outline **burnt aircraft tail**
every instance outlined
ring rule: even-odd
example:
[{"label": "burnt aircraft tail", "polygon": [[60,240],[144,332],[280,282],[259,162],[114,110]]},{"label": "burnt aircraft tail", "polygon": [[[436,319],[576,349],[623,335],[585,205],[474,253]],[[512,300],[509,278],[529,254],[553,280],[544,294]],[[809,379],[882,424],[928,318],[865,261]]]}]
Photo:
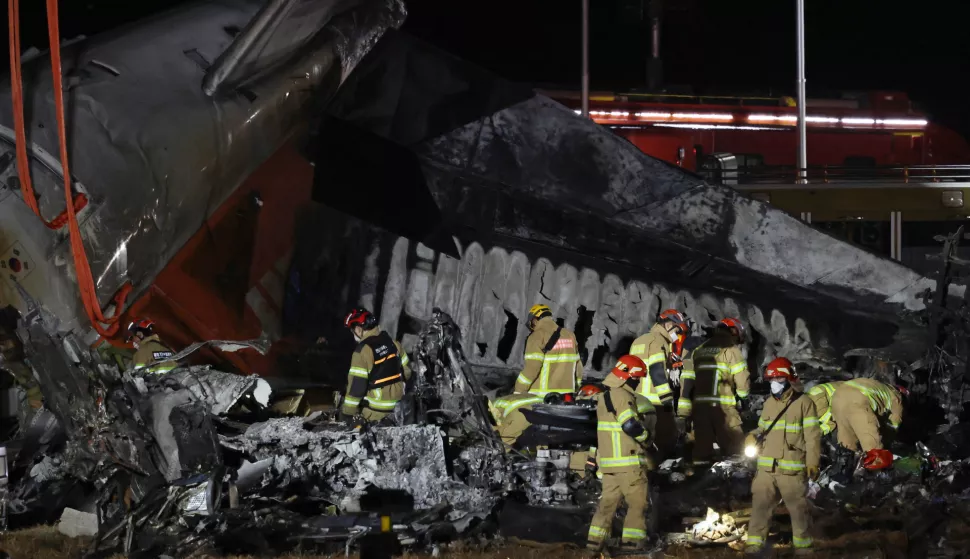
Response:
[{"label": "burnt aircraft tail", "polygon": [[[591,369],[600,369],[605,356],[623,352],[628,339],[650,325],[660,307],[680,307],[705,326],[724,316],[737,316],[751,325],[758,345],[756,361],[773,352],[805,360],[835,356],[850,348],[883,348],[903,338],[914,342],[895,346],[918,355],[926,341],[901,315],[924,307],[920,294],[935,283],[900,265],[828,236],[779,210],[725,187],[708,185],[694,175],[643,154],[632,144],[559,104],[395,31],[387,33],[356,69],[330,104],[329,115],[343,123],[320,134],[342,135],[346,154],[361,135],[344,133],[349,124],[411,153],[402,181],[415,204],[371,190],[370,173],[347,170],[351,157],[342,162],[321,151],[314,186],[319,200],[328,201],[335,191],[363,193],[369,204],[392,203],[395,214],[424,226],[430,205],[419,191],[421,181],[440,210],[442,221],[463,247],[460,265],[417,252],[396,262],[388,253],[374,256],[385,264],[359,293],[384,314],[385,326],[425,320],[432,303],[446,308],[480,343],[479,365],[514,367],[519,351],[496,353],[496,346],[522,348],[524,310],[533,302],[547,302],[570,328],[590,330],[584,354],[600,354]],[[396,168],[383,168],[384,186],[394,190]],[[384,228],[419,242],[401,226]],[[333,204],[361,219],[368,217],[339,204]],[[387,251],[391,240],[374,246],[373,251]],[[357,143],[365,151],[374,141]]]}]

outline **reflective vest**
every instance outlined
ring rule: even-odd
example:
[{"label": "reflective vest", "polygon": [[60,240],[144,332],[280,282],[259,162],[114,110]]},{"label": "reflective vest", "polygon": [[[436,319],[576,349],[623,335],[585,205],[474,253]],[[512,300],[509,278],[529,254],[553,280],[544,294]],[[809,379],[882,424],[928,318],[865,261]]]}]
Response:
[{"label": "reflective vest", "polygon": [[[814,404],[809,397],[796,393],[792,388],[781,399],[767,398],[756,430],[753,434],[764,437],[757,461],[758,469],[769,472],[791,475],[803,474],[809,467],[818,468],[820,458],[821,434]],[[785,410],[786,406],[793,396],[798,398]]]},{"label": "reflective vest", "polygon": [[169,372],[178,366],[177,362],[166,360],[174,355],[171,349],[161,343],[158,335],[152,335],[140,341],[139,346],[134,355],[132,367],[136,370],[150,374],[160,374]]},{"label": "reflective vest", "polygon": [[647,367],[647,376],[641,380],[637,392],[646,397],[655,406],[659,406],[673,398],[666,371],[667,363],[671,348],[671,342],[664,328],[660,324],[655,324],[648,333],[635,339],[630,348],[630,354],[640,358]]},{"label": "reflective vest", "polygon": [[[642,445],[649,439],[656,424],[656,416],[654,407],[646,398],[623,386],[610,388],[606,391],[597,395],[597,433],[596,458],[599,469],[604,473],[616,473],[640,470],[645,464],[645,451]],[[635,439],[623,431],[622,424],[632,418],[637,419],[644,427],[644,432]]]},{"label": "reflective vest", "polygon": [[750,379],[746,361],[738,346],[719,347],[712,344],[710,339],[693,350],[685,363],[681,377],[682,385],[681,397],[678,402],[678,415],[685,416],[690,415],[693,405],[698,404],[734,407],[737,402],[736,397],[745,398],[750,394]]},{"label": "reflective vest", "polygon": [[561,327],[550,317],[545,317],[537,323],[535,329],[527,339],[526,344],[523,369],[517,378],[514,389],[515,393],[530,393],[540,396],[544,396],[550,393],[576,393],[582,374],[578,343],[574,334],[567,329]]},{"label": "reflective vest", "polygon": [[831,406],[832,398],[837,388],[844,383],[840,381],[816,385],[809,390],[807,394],[812,399],[819,417],[820,427],[822,434],[825,435],[833,431],[836,426],[832,418],[832,410]]},{"label": "reflective vest", "polygon": [[381,412],[391,412],[404,393],[404,382],[409,374],[407,353],[386,333],[376,328],[365,333],[364,338],[358,345],[352,358],[348,378],[348,388],[342,403],[342,412],[349,415],[355,415],[363,403],[370,409]]},{"label": "reflective vest", "polygon": [[888,385],[870,378],[858,378],[846,382],[844,386],[849,386],[860,391],[868,398],[872,411],[878,415],[888,415],[888,424],[893,429],[898,429],[902,418],[902,401],[898,392]]}]

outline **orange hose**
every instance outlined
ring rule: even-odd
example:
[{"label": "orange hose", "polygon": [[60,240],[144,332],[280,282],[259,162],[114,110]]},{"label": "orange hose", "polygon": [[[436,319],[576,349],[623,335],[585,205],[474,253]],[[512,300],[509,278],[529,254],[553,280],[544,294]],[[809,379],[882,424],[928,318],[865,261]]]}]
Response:
[{"label": "orange hose", "polygon": [[[68,220],[66,210],[62,212],[52,220],[48,221],[42,216],[33,187],[29,167],[29,160],[26,147],[25,121],[23,107],[22,68],[20,50],[19,15],[19,0],[8,0],[8,29],[11,75],[11,94],[14,108],[13,112],[15,136],[16,163],[24,199],[28,206],[42,221],[49,229],[56,230],[62,228]],[[87,198],[80,193],[74,200],[72,205],[76,211],[80,211],[87,203]]]},{"label": "orange hose", "polygon": [[48,26],[56,120],[58,128],[59,152],[64,180],[65,211],[49,222],[42,217],[31,183],[24,114],[20,49],[19,16],[19,0],[8,0],[8,18],[10,46],[11,86],[15,131],[17,166],[25,201],[32,211],[51,229],[58,229],[66,223],[69,227],[71,247],[81,299],[88,317],[98,334],[114,344],[119,343],[110,339],[118,332],[120,315],[132,286],[127,282],[113,298],[116,308],[114,316],[105,317],[98,301],[95,283],[86,254],[76,214],[88,201],[83,195],[72,197],[71,178],[67,151],[57,0],[47,0]]}]

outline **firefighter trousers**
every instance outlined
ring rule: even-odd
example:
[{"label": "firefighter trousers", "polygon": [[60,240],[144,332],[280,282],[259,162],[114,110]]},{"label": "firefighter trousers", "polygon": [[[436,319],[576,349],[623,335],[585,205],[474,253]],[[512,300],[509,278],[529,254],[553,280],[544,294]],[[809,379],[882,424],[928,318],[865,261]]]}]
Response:
[{"label": "firefighter trousers", "polygon": [[833,419],[837,425],[837,435],[840,445],[854,451],[861,445],[864,452],[874,449],[883,448],[878,418],[871,408],[869,400],[862,392],[851,387],[841,387],[835,392],[832,402],[832,411]]},{"label": "firefighter trousers", "polygon": [[757,549],[763,546],[768,535],[772,516],[780,494],[789,512],[792,525],[793,545],[797,550],[812,547],[811,526],[811,518],[806,494],[807,488],[807,478],[804,473],[789,475],[758,470],[752,484],[752,510],[746,542],[746,547]]},{"label": "firefighter trousers", "polygon": [[502,419],[500,424],[495,428],[503,442],[507,445],[505,449],[512,448],[521,434],[531,425],[523,413],[517,409],[515,409]]},{"label": "firefighter trousers", "polygon": [[701,403],[695,404],[692,414],[694,435],[693,458],[694,463],[710,462],[714,454],[713,444],[716,442],[725,457],[740,452],[742,443],[745,435],[741,427],[741,418],[736,408],[732,406],[714,405]]},{"label": "firefighter trousers", "polygon": [[364,407],[366,408],[361,409],[360,414],[367,422],[371,423],[375,423],[380,421],[384,419],[389,416],[392,412],[379,411]]},{"label": "firefighter trousers", "polygon": [[604,474],[602,478],[602,491],[598,505],[589,529],[587,547],[593,550],[600,550],[610,534],[613,520],[617,508],[622,501],[626,501],[627,511],[624,521],[621,541],[624,546],[638,546],[644,543],[647,537],[645,514],[648,500],[648,489],[647,474],[642,470]]},{"label": "firefighter trousers", "polygon": [[679,458],[675,454],[678,438],[675,415],[674,410],[668,410],[658,407],[656,411],[657,420],[656,425],[656,432],[654,433],[653,440],[659,452],[658,461],[661,462],[668,459]]}]

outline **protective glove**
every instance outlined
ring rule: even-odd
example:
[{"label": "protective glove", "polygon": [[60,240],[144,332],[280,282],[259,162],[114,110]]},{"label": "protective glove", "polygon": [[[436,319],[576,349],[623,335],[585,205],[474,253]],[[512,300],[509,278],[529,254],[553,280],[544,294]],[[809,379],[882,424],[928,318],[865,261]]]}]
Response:
[{"label": "protective glove", "polygon": [[588,457],[585,466],[585,471],[586,477],[591,477],[596,474],[597,470],[597,464],[594,458]]},{"label": "protective glove", "polygon": [[744,447],[752,446],[756,446],[758,444],[757,442],[757,438],[753,433],[749,433],[746,437],[744,443]]},{"label": "protective glove", "polygon": [[662,409],[666,412],[674,412],[674,401],[672,397],[668,399],[661,402]]},{"label": "protective glove", "polygon": [[749,406],[748,398],[737,398],[737,408],[739,412],[744,412],[748,410]]},{"label": "protective glove", "polygon": [[[681,370],[676,363],[668,372],[669,381],[671,386],[675,387],[680,386],[680,380]],[[682,362],[678,365],[682,366]]]},{"label": "protective glove", "polygon": [[807,469],[808,478],[813,481],[817,480],[820,474],[820,470],[818,466],[812,466]]}]

